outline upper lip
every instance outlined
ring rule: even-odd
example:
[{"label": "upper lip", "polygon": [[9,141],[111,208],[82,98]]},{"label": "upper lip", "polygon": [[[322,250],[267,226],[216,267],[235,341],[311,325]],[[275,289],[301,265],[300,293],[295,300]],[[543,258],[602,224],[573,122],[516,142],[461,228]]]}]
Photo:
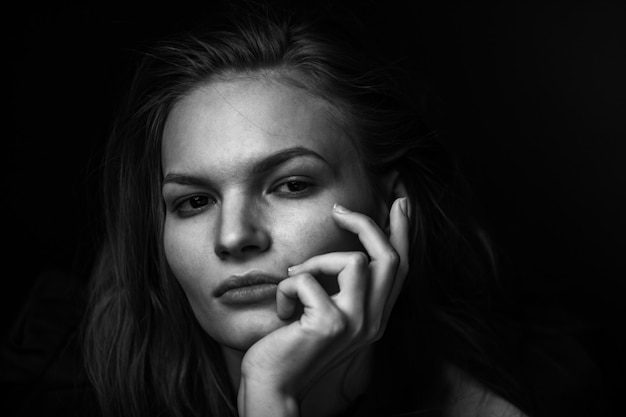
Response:
[{"label": "upper lip", "polygon": [[219,297],[231,290],[238,288],[257,285],[268,284],[277,284],[285,278],[257,271],[253,271],[242,275],[232,275],[217,286],[214,292],[215,297]]}]

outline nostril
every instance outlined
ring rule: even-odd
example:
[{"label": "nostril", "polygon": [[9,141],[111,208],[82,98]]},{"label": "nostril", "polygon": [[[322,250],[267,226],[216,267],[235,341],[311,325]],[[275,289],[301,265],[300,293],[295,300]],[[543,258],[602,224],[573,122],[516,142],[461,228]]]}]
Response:
[{"label": "nostril", "polygon": [[262,251],[261,247],[257,245],[245,245],[241,246],[235,246],[227,247],[223,246],[216,248],[215,252],[220,259],[225,259],[229,257],[240,257],[255,253]]},{"label": "nostril", "polygon": [[254,245],[248,245],[246,246],[245,246],[240,249],[241,253],[247,253],[257,251],[260,249],[258,246]]}]

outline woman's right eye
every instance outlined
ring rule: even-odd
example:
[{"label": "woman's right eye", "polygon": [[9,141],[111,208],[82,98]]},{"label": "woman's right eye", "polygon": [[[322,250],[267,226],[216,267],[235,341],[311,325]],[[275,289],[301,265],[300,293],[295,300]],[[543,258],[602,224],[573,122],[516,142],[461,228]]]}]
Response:
[{"label": "woman's right eye", "polygon": [[205,195],[194,195],[182,201],[176,208],[176,212],[183,217],[192,215],[202,211],[209,206],[215,204],[215,200],[209,196]]}]

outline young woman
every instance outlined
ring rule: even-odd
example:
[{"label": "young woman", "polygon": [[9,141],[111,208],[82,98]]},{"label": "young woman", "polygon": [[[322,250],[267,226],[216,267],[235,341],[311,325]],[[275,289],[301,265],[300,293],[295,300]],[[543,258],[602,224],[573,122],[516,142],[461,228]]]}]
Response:
[{"label": "young woman", "polygon": [[364,416],[369,415],[520,416],[530,405],[511,365],[517,359],[490,308],[497,284],[490,245],[459,199],[459,180],[454,165],[435,134],[421,120],[417,96],[385,63],[368,54],[368,48],[327,20],[290,14],[238,13],[235,17],[157,45],[145,55],[109,142],[106,156],[105,195],[106,238],[94,280],[90,313],[86,329],[86,364],[104,415],[228,416]]}]

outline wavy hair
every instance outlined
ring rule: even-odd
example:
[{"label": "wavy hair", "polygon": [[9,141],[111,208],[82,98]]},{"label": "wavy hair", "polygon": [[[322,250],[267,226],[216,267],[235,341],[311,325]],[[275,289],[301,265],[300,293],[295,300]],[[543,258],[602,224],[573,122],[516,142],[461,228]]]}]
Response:
[{"label": "wavy hair", "polygon": [[[490,244],[470,216],[462,196],[463,187],[456,164],[436,133],[422,120],[421,92],[410,89],[412,75],[371,56],[367,47],[357,47],[359,39],[327,19],[294,14],[237,12],[230,19],[219,18],[209,29],[189,31],[153,46],[143,57],[115,123],[105,152],[103,186],[105,230],[103,247],[92,278],[91,306],[85,325],[85,355],[87,369],[105,416],[221,416],[236,415],[236,393],[228,378],[218,345],[205,334],[196,320],[179,285],[166,263],[163,248],[164,207],[161,197],[161,138],[166,118],[174,105],[194,88],[221,77],[269,75],[328,101],[356,146],[373,184],[376,176],[395,168],[404,182],[412,202],[410,273],[383,338],[376,344],[375,393],[380,409],[389,412],[441,411],[446,388],[441,376],[444,362],[452,362],[501,395],[520,406],[525,402],[506,367],[509,358],[502,356],[502,338],[487,317],[497,281]],[[418,389],[425,393],[423,398],[414,400]],[[411,375],[411,385],[403,382]],[[390,377],[400,384],[389,384]]]}]

